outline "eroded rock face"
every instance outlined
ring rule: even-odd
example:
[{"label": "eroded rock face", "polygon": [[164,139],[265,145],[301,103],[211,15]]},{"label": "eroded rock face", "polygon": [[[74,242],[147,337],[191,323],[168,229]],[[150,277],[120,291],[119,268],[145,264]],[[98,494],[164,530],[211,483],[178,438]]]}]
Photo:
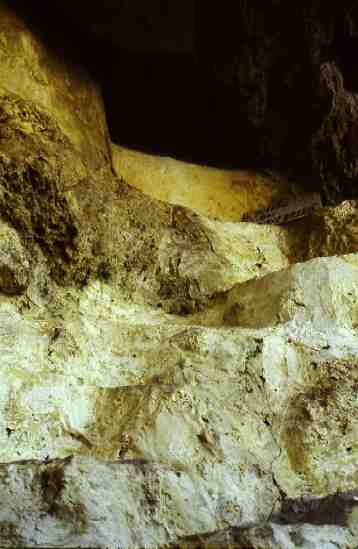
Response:
[{"label": "eroded rock face", "polygon": [[[130,547],[154,546],[216,531],[227,531],[225,536],[239,544],[267,542],[268,546],[290,548],[293,537],[302,540],[303,547],[320,546],[323,540],[352,548],[357,543],[355,498],[349,498],[346,513],[311,516],[308,502],[306,520],[292,514],[296,501],[303,514],[301,498],[322,498],[357,490],[355,441],[357,437],[356,401],[358,340],[356,330],[343,315],[336,315],[323,322],[320,315],[295,316],[272,327],[252,330],[234,328],[191,326],[188,320],[123,301],[115,287],[98,281],[81,291],[56,290],[56,307],[35,308],[23,318],[11,302],[3,303],[1,345],[2,405],[1,417],[3,440],[1,459],[8,483],[4,493],[4,520],[17,543],[36,543],[102,547],[111,543]],[[307,272],[314,263],[335,274],[328,289],[340,301],[341,288],[357,283],[348,267],[356,268],[356,255],[339,260],[334,258],[320,259],[307,263]],[[318,301],[324,302],[324,284],[314,297],[307,279],[306,308],[316,309]],[[293,277],[288,269],[269,277],[287,276],[287,287]],[[23,519],[15,525],[10,510],[16,508]],[[69,463],[51,460],[73,455],[78,457]],[[260,308],[260,293],[253,287],[252,296]],[[31,509],[32,523],[28,525],[26,509]],[[30,462],[50,459],[49,465]],[[27,496],[18,498],[24,484]]]},{"label": "eroded rock face", "polygon": [[26,23],[2,2],[0,6],[2,21],[0,36],[1,45],[0,72],[1,77],[0,94],[1,141],[0,146],[0,211],[3,218],[19,231],[20,236],[30,244],[37,243],[49,259],[53,277],[59,281],[73,280],[78,282],[85,280],[91,270],[89,263],[92,254],[91,247],[96,229],[88,227],[87,236],[83,236],[81,229],[81,219],[86,217],[65,193],[65,189],[85,180],[89,188],[95,177],[98,184],[103,174],[110,171],[110,153],[107,147],[107,131],[103,107],[98,90],[81,67],[66,65],[66,61],[44,46]]},{"label": "eroded rock face", "polygon": [[[51,108],[51,87],[35,92],[37,79],[32,76],[48,64],[35,63],[33,48],[19,50],[25,79],[35,80],[32,99],[17,79],[12,90],[0,87],[0,543],[8,547],[164,547],[167,543],[189,544],[203,538],[205,544],[290,548],[357,547],[357,254],[319,258],[292,266],[303,255],[347,251],[355,242],[355,207],[316,213],[320,222],[308,225],[308,238],[297,228],[214,221],[182,206],[176,206],[146,196],[113,174],[105,134],[96,127],[88,136],[80,112],[76,126],[72,99]],[[29,29],[1,6],[6,22],[3,60],[9,67],[12,49],[35,42]],[[76,89],[78,73],[68,66],[57,74],[59,88],[64,85]],[[345,245],[333,238],[335,226],[346,230]],[[92,94],[94,112],[103,112],[100,99]]]},{"label": "eroded rock face", "polygon": [[[258,2],[231,2],[224,6],[210,5],[204,1],[196,2],[195,31],[192,14],[187,2],[175,2],[169,13],[163,4],[154,3],[150,13],[138,4],[109,0],[86,10],[81,3],[60,2],[59,16],[73,17],[91,32],[94,41],[98,29],[108,44],[105,55],[107,65],[103,72],[103,84],[108,101],[107,110],[114,141],[122,143],[124,127],[129,141],[136,141],[131,128],[134,118],[143,120],[141,144],[149,148],[155,143],[165,151],[168,142],[172,143],[172,153],[197,151],[197,158],[254,168],[268,167],[303,178],[308,190],[323,189],[326,201],[330,204],[357,197],[357,73],[351,62],[351,52],[356,49],[358,16],[354,0],[340,4],[324,5],[317,0],[312,1],[309,6],[298,4],[294,7],[278,0],[267,1],[264,7]],[[132,15],[132,23],[143,22],[128,33],[132,38],[139,29],[149,40],[154,37],[157,21],[157,43],[168,55],[153,55],[153,48],[138,37],[137,44],[126,44],[125,49],[139,50],[138,45],[142,42],[141,55],[126,54],[115,45],[125,41],[124,21],[129,11]],[[180,36],[176,41],[178,45],[192,32],[192,51],[182,49],[183,55],[170,55],[172,45],[161,35],[160,24],[167,18],[165,29],[169,29],[177,9],[177,25],[172,28],[172,37],[177,31]],[[125,93],[123,103],[116,99]],[[136,82],[133,86],[126,86],[127,81]],[[143,95],[148,102],[143,109]]]},{"label": "eroded rock face", "polygon": [[4,223],[0,223],[0,292],[7,294],[20,294],[24,292],[29,284],[31,270],[30,259],[25,247],[20,240],[17,232]]},{"label": "eroded rock face", "polygon": [[[263,263],[273,264],[268,271],[287,265],[284,247],[277,231],[273,230],[277,259],[262,259],[253,241],[245,246],[245,255],[240,265],[230,248],[216,253],[214,240],[225,242],[224,248],[231,247],[220,225],[210,231],[201,218],[184,209],[156,201],[129,187],[112,173],[105,130],[101,130],[104,119],[103,106],[95,90],[85,91],[82,99],[82,88],[86,88],[88,77],[74,68],[61,71],[61,63],[38,42],[24,24],[3,6],[4,20],[8,23],[3,32],[6,55],[1,60],[0,70],[6,71],[14,54],[26,59],[17,72],[16,63],[7,89],[0,90],[0,107],[2,119],[0,154],[0,210],[3,216],[31,246],[39,246],[48,261],[52,279],[61,284],[82,284],[94,277],[110,278],[130,296],[135,294],[137,299],[162,307],[167,311],[188,313],[203,309],[215,295],[248,278],[252,269],[259,271]],[[240,229],[232,228],[242,242],[247,238],[240,235]],[[30,80],[34,99],[29,99],[29,89],[27,84]],[[38,51],[48,60],[45,64],[40,62]],[[88,126],[91,110],[94,114],[93,125]],[[32,77],[35,73],[43,74],[43,80]],[[76,116],[80,122],[74,128]],[[79,100],[73,99],[71,89]],[[207,270],[202,269],[207,262]]]},{"label": "eroded rock face", "polygon": [[309,221],[310,233],[307,240],[308,246],[306,250],[305,260],[319,256],[342,255],[353,252],[358,253],[358,201],[345,201],[335,208],[328,208],[315,216]]},{"label": "eroded rock face", "polygon": [[[245,142],[240,144],[237,154],[249,158],[254,155],[266,164],[307,179],[307,187],[322,187],[328,202],[357,196],[357,160],[356,147],[357,109],[356,105],[357,75],[349,60],[351,50],[355,49],[358,17],[354,2],[326,6],[315,0],[309,6],[297,5],[293,7],[279,1],[271,1],[263,7],[256,3],[232,3],[221,10],[204,2],[198,2],[198,19],[200,58],[210,83],[208,87],[216,105],[214,118],[221,131],[235,135],[235,128],[244,128]],[[219,41],[212,40],[215,34],[224,38]]]},{"label": "eroded rock face", "polygon": [[328,62],[322,64],[320,68],[320,95],[329,106],[322,123],[316,134],[312,138],[312,155],[315,170],[326,183],[326,191],[332,199],[337,201],[342,195],[357,197],[357,189],[358,161],[357,155],[358,111],[358,100],[355,86],[351,89],[346,89],[341,69],[334,63]]},{"label": "eroded rock face", "polygon": [[318,325],[324,326],[330,323],[336,323],[349,329],[354,329],[358,328],[357,304],[358,300],[357,285],[358,268],[356,254],[339,258],[334,257],[317,259],[295,265],[288,270],[272,274],[236,287],[229,293],[227,309],[223,321],[229,325],[233,325],[254,328],[272,326],[291,321],[311,321]]},{"label": "eroded rock face", "polygon": [[[2,100],[7,102],[1,109],[2,132],[4,123],[11,114],[10,109],[17,118],[19,135],[34,139],[32,155],[36,155],[36,141],[41,131],[45,132],[44,138],[48,137],[49,132],[58,140],[67,138],[77,150],[77,171],[81,170],[81,160],[93,170],[99,169],[110,159],[106,141],[108,133],[100,91],[83,67],[69,58],[69,51],[64,47],[61,51],[55,52],[43,43],[38,32],[29,17],[25,18],[10,8],[10,3],[1,0],[1,22],[0,37],[1,51],[0,70],[1,82],[0,87]],[[61,131],[60,133],[53,127],[48,128],[48,122],[44,117],[46,113],[52,115]],[[73,167],[68,166],[68,159],[64,157],[63,167],[70,172]],[[81,176],[86,175],[82,166]],[[35,111],[31,113],[31,105],[35,107]],[[64,132],[65,136],[53,135]],[[16,99],[23,101],[16,105]]]}]

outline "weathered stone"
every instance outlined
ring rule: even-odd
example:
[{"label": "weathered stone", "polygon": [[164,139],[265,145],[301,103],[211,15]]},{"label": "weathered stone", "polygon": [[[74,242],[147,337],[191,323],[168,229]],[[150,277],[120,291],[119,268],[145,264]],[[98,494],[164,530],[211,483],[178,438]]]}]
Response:
[{"label": "weathered stone", "polygon": [[345,328],[354,329],[358,327],[357,305],[358,297],[358,268],[357,255],[353,254],[347,256],[315,259],[307,262],[294,265],[288,270],[270,274],[258,280],[254,280],[238,286],[229,292],[226,311],[224,315],[224,321],[226,325],[259,328],[276,325],[291,321],[300,322],[310,321],[323,326],[333,323]]},{"label": "weathered stone", "polygon": [[310,233],[307,240],[308,245],[305,258],[303,259],[309,259],[313,257],[326,256],[341,255],[358,252],[358,201],[345,201],[336,208],[327,208],[320,214],[314,215],[311,220],[310,227]]},{"label": "weathered stone", "polygon": [[[226,136],[225,145],[238,162],[251,161],[251,166],[260,161],[281,171],[306,179],[308,190],[323,189],[326,200],[333,204],[337,200],[357,197],[357,152],[356,148],[357,114],[357,78],[349,63],[350,51],[356,47],[358,15],[354,2],[327,5],[315,0],[308,6],[300,4],[293,6],[281,1],[267,2],[264,8],[256,2],[232,3],[224,9],[199,1],[197,14],[199,58],[207,77],[209,94],[215,104],[211,117],[217,134]],[[237,128],[241,128],[245,137],[237,148],[235,139]],[[225,36],[224,40],[216,41],[211,38],[216,35]]]},{"label": "weathered stone", "polygon": [[[62,284],[83,284],[92,277],[110,278],[130,296],[161,306],[167,311],[188,313],[204,308],[215,294],[228,290],[234,284],[250,278],[253,272],[272,270],[286,266],[284,246],[277,239],[276,266],[262,258],[254,243],[245,244],[245,258],[235,258],[233,249],[216,254],[214,241],[229,242],[220,225],[214,226],[208,231],[203,220],[183,208],[164,204],[145,196],[113,176],[109,161],[105,131],[93,121],[93,132],[86,129],[91,110],[104,116],[101,102],[94,92],[85,93],[86,104],[73,101],[70,91],[74,88],[81,98],[81,86],[87,87],[88,78],[74,69],[69,70],[39,44],[26,26],[2,6],[6,23],[4,30],[5,54],[1,60],[0,70],[8,70],[13,56],[26,59],[18,71],[16,63],[8,83],[10,91],[0,93],[0,110],[3,118],[0,152],[0,213],[28,240],[30,248],[38,244],[48,260],[52,278]],[[43,68],[36,56],[36,47],[50,58]],[[34,70],[44,75],[44,82],[37,79],[28,88],[27,83],[33,78]],[[63,91],[52,107],[53,89]],[[79,124],[73,130],[75,111],[79,117]],[[56,79],[52,79],[52,68],[57,66]],[[29,88],[35,100],[29,100]],[[228,232],[237,232],[233,226]],[[86,133],[85,141],[79,137]]]},{"label": "weathered stone", "polygon": [[178,161],[172,158],[155,156],[138,152],[113,144],[112,151],[113,167],[118,176],[123,178],[128,184],[157,199],[165,202],[190,208],[200,214],[223,221],[239,222],[245,212],[270,206],[274,198],[287,197],[292,196],[296,186],[288,181],[281,180],[268,175],[242,170],[231,170],[217,169]]},{"label": "weathered stone", "polygon": [[[101,97],[98,87],[89,76],[85,69],[71,60],[63,58],[63,52],[54,52],[41,40],[37,31],[33,32],[32,21],[17,14],[8,7],[8,2],[1,0],[0,4],[1,16],[0,41],[0,86],[1,96],[8,97],[8,107],[12,97],[23,100],[15,105],[19,135],[34,139],[32,157],[37,153],[36,141],[39,137],[41,131],[45,132],[44,137],[64,140],[62,132],[77,150],[77,158],[72,160],[83,177],[88,174],[84,171],[83,162],[94,170],[101,168],[110,159],[107,144],[108,131]],[[52,125],[48,129],[48,122],[42,113],[49,115],[56,120],[61,132],[56,132]],[[2,106],[1,112],[2,132],[4,123],[11,114]],[[66,157],[59,154],[63,162],[62,168],[70,174],[74,166],[68,166]],[[36,107],[35,112],[31,112],[31,104]]]},{"label": "weathered stone", "polygon": [[95,176],[99,186],[104,173],[110,172],[110,152],[108,148],[104,110],[97,88],[82,68],[68,65],[57,54],[46,48],[23,20],[1,2],[0,6],[1,18],[0,41],[1,45],[0,68],[0,117],[1,121],[0,166],[0,214],[10,224],[17,229],[22,238],[26,238],[30,248],[36,242],[51,262],[52,277],[58,281],[83,282],[91,270],[92,246],[96,229],[78,204],[65,193],[65,189],[85,180],[89,189]]},{"label": "weathered stone", "polygon": [[[175,483],[178,492],[184,485],[187,491],[193,489],[190,493],[190,505],[184,501],[180,510],[181,528],[193,521],[192,509],[195,504],[198,510],[207,493],[196,491],[190,478],[184,472],[177,476],[161,465],[121,463],[105,463],[89,458],[73,458],[43,463],[30,460],[1,466],[1,476],[5,482],[3,488],[3,505],[0,538],[5,547],[13,547],[24,544],[34,547],[33,540],[36,544],[47,545],[85,547],[103,547],[113,545],[138,548],[146,546],[153,547],[158,546],[167,547],[173,525],[170,519],[158,527],[171,503],[167,491],[168,484]],[[292,543],[300,543],[300,547],[319,549],[324,543],[353,548],[357,538],[346,528],[326,527],[321,530],[312,525],[282,527],[274,524],[250,528],[226,528],[222,533],[183,537],[178,544],[170,544],[171,548],[216,547],[229,548],[233,542],[237,548],[262,548],[262,543],[271,548],[292,547]],[[205,524],[205,512],[194,517]]]},{"label": "weathered stone", "polygon": [[322,64],[320,68],[320,94],[330,107],[318,131],[312,138],[312,154],[314,167],[321,178],[325,182],[326,192],[333,201],[346,196],[356,197],[358,193],[356,181],[358,174],[358,150],[357,146],[358,126],[358,103],[356,93],[346,89],[342,73],[337,64],[328,62]]},{"label": "weathered stone", "polygon": [[[216,221],[182,206],[162,202],[128,185],[112,173],[106,132],[89,114],[104,112],[88,78],[62,62],[48,76],[49,86],[38,82],[52,64],[52,55],[34,37],[28,27],[2,7],[5,24],[0,72],[9,69],[11,89],[0,89],[0,212],[6,223],[1,224],[0,281],[7,293],[0,294],[0,462],[1,509],[0,544],[7,546],[108,547],[163,547],[170,543],[233,543],[236,547],[310,548],[335,547],[354,549],[358,544],[356,492],[358,488],[357,461],[358,416],[356,395],[358,383],[357,254],[320,258],[290,266],[301,258],[353,251],[356,241],[356,205],[347,204],[312,215],[304,229],[301,222],[281,227]],[[88,106],[77,98],[83,82]],[[1,260],[12,275],[1,278]],[[209,208],[210,201],[202,198],[196,207]],[[245,186],[245,201],[256,200]],[[187,183],[185,167],[181,164],[183,188]],[[271,199],[275,185],[261,200]],[[52,98],[56,90],[61,90],[61,98]],[[231,210],[214,210],[224,216]],[[202,167],[194,173],[207,173]]]},{"label": "weathered stone", "polygon": [[29,258],[26,250],[20,240],[16,231],[4,223],[0,223],[0,292],[7,294],[20,294],[24,292],[28,286],[31,268]]},{"label": "weathered stone", "polygon": [[[17,543],[27,545],[31,543],[84,546],[158,546],[190,536],[234,527],[238,546],[245,546],[243,540],[266,540],[289,549],[291,533],[309,542],[308,526],[284,526],[271,521],[272,512],[279,513],[285,498],[323,497],[357,488],[355,443],[358,428],[355,398],[358,344],[357,335],[340,319],[324,323],[315,315],[267,330],[224,329],[185,325],[184,319],[122,301],[116,288],[98,281],[79,292],[58,290],[54,314],[44,310],[25,319],[15,312],[16,306],[9,306],[1,324],[2,429],[3,437],[1,461],[61,459],[71,455],[84,456],[67,463],[35,464],[21,463],[5,466],[7,484],[3,486],[4,520]],[[314,521],[310,531],[315,540],[330,539],[340,543],[357,543],[357,533],[338,521],[324,534]],[[331,273],[337,270],[335,291],[353,280],[348,261],[356,265],[356,255],[343,259],[328,258],[307,263],[323,263]],[[291,277],[290,270],[271,275]],[[12,508],[23,518],[13,520]],[[19,498],[19,490],[25,490],[25,497]],[[26,519],[31,508],[31,525]],[[102,528],[92,527],[98,520]]]},{"label": "weathered stone", "polygon": [[[358,15],[354,0],[349,0],[343,4],[323,4],[318,0],[312,1],[309,6],[299,4],[292,6],[277,0],[266,2],[263,8],[259,2],[232,2],[224,7],[198,0],[195,12],[195,29],[192,2],[174,3],[169,11],[159,0],[144,8],[140,2],[107,0],[100,5],[87,6],[83,0],[75,2],[63,0],[46,11],[44,2],[30,9],[51,26],[50,14],[68,28],[68,20],[75,19],[80,24],[73,31],[72,40],[78,40],[78,48],[91,49],[90,61],[101,77],[107,104],[107,112],[114,142],[140,144],[146,150],[156,149],[199,160],[254,168],[269,167],[302,179],[310,191],[323,189],[327,202],[357,197],[357,107],[356,102],[357,76],[351,65],[350,57],[356,46]],[[89,31],[78,36],[80,28]],[[105,42],[97,40],[99,34],[105,38]],[[128,49],[136,50],[138,54],[128,53]],[[44,78],[36,70],[35,77]]]},{"label": "weathered stone", "polygon": [[344,201],[339,206],[333,207],[325,207],[311,213],[303,219],[282,226],[285,230],[285,235],[288,251],[287,256],[290,263],[303,262],[317,257],[334,256],[339,256],[358,252],[357,218],[358,214],[357,201]]}]

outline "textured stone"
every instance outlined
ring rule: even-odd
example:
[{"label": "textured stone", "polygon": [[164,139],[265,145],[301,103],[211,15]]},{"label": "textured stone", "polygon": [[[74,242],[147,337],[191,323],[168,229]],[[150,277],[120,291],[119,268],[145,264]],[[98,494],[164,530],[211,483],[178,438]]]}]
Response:
[{"label": "textured stone", "polygon": [[[51,277],[60,284],[82,284],[94,277],[108,278],[132,298],[162,307],[167,311],[187,313],[203,309],[216,294],[228,290],[234,283],[249,279],[253,273],[271,271],[287,265],[285,246],[280,232],[263,230],[261,234],[273,234],[272,258],[263,258],[251,236],[247,238],[240,227],[205,226],[206,221],[188,210],[159,202],[131,188],[112,174],[105,129],[93,117],[91,131],[86,130],[92,110],[104,119],[103,106],[95,91],[87,91],[88,77],[73,67],[67,67],[38,43],[26,25],[3,6],[5,55],[0,59],[0,70],[7,71],[13,56],[25,59],[18,70],[15,64],[8,86],[10,91],[0,92],[0,111],[2,118],[0,153],[0,213],[27,241],[32,254],[37,244],[48,261]],[[236,257],[228,236],[236,232],[235,245],[240,241],[243,247],[242,257]],[[44,74],[51,84],[39,83],[34,76],[34,70]],[[43,67],[36,55],[37,49],[50,58]],[[51,102],[55,90],[60,93],[58,101]],[[58,67],[54,76],[46,73],[54,66]],[[72,99],[71,90],[76,90],[77,100]],[[72,128],[78,118],[78,126]],[[82,86],[86,91],[82,97]]]},{"label": "textured stone", "polygon": [[307,262],[294,265],[289,270],[270,274],[258,280],[250,281],[245,284],[239,285],[229,292],[226,312],[224,316],[224,322],[228,325],[256,328],[280,324],[291,321],[300,322],[310,321],[321,327],[333,323],[348,329],[356,329],[358,325],[357,307],[358,297],[357,290],[358,270],[357,255],[353,254],[347,256],[315,259]]},{"label": "textured stone", "polygon": [[332,199],[338,199],[342,193],[342,187],[348,187],[345,191],[346,196],[357,196],[356,182],[358,174],[358,160],[357,155],[358,151],[356,142],[358,133],[358,103],[356,93],[346,89],[343,75],[340,69],[335,63],[328,62],[322,64],[320,68],[320,94],[330,107],[317,133],[312,136],[312,154],[314,167],[326,184],[326,191]]},{"label": "textured stone", "polygon": [[29,258],[26,250],[20,240],[16,231],[3,223],[0,223],[0,292],[7,294],[20,294],[24,292],[28,286],[31,268]]},{"label": "textured stone", "polygon": [[[85,181],[89,189],[94,180],[105,189],[102,180],[104,173],[111,173],[104,110],[98,90],[82,67],[66,64],[63,58],[44,46],[28,24],[1,2],[0,7],[1,18],[0,39],[1,48],[0,65],[0,117],[1,121],[0,164],[0,215],[27,240],[30,250],[34,243],[39,244],[51,264],[52,276],[59,281],[71,280],[77,283],[88,276],[92,254],[91,246],[97,229],[88,225],[92,222],[72,197],[65,193],[65,189]],[[87,226],[83,227],[82,219],[87,220]]]},{"label": "textured stone", "polygon": [[[230,3],[224,10],[199,0],[197,13],[199,58],[206,71],[208,92],[215,105],[211,115],[216,133],[227,136],[225,144],[240,163],[250,158],[252,166],[261,160],[266,165],[296,176],[301,175],[309,190],[323,189],[326,198],[331,204],[340,199],[357,197],[357,76],[349,61],[350,53],[356,46],[358,14],[354,1],[327,5],[315,0],[308,6],[300,4],[293,6],[281,1],[269,1],[263,7],[257,2]],[[245,137],[237,148],[235,138],[237,128],[243,128]],[[224,36],[220,42],[211,39],[214,35]]]},{"label": "textured stone", "polygon": [[[86,6],[83,0],[73,2],[62,0],[46,11],[44,1],[30,9],[51,26],[51,16],[68,29],[68,21],[75,18],[80,26],[73,29],[72,40],[77,40],[78,49],[91,50],[88,56],[101,78],[107,103],[107,112],[114,142],[140,144],[146,150],[160,150],[206,161],[255,168],[267,167],[302,178],[309,191],[323,189],[328,203],[357,197],[357,75],[350,58],[356,47],[358,15],[354,0],[327,4],[314,0],[308,5],[292,5],[279,0],[269,0],[264,7],[258,2],[232,2],[222,7],[200,0],[196,4],[194,29],[191,2],[174,3],[169,11],[160,1],[154,1],[149,9],[138,2],[107,0],[100,5]],[[154,55],[155,41],[159,50],[170,52],[176,49],[183,54]],[[119,43],[130,49],[142,50],[135,55],[118,48]],[[98,33],[105,38],[106,42],[97,40]],[[79,27],[88,31],[82,33],[79,37]]]},{"label": "textured stone", "polygon": [[287,197],[292,196],[296,186],[288,181],[280,180],[271,176],[243,170],[231,170],[217,169],[178,161],[172,158],[154,156],[127,149],[113,144],[112,149],[113,166],[118,176],[123,178],[130,185],[155,198],[169,203],[191,208],[198,213],[224,221],[240,221],[244,213],[269,206],[274,198]]},{"label": "textured stone", "polygon": [[[5,546],[107,547],[111,545],[135,548],[197,543],[247,547],[354,549],[358,544],[356,492],[358,488],[357,463],[358,412],[357,254],[314,259],[291,266],[302,257],[345,253],[356,244],[356,205],[348,204],[313,215],[304,229],[301,222],[283,227],[216,221],[185,207],[162,202],[135,189],[113,174],[106,135],[93,117],[93,134],[82,121],[91,111],[104,114],[100,99],[87,91],[88,76],[82,80],[88,105],[78,103],[78,70],[61,64],[48,86],[36,84],[36,75],[48,70],[52,60],[41,64],[34,51],[50,55],[26,27],[3,7],[5,26],[0,72],[15,64],[11,90],[0,89],[0,212],[2,216],[0,258],[10,275],[0,279],[5,291],[0,292],[0,488],[0,545]],[[52,97],[54,89],[62,90],[60,103]],[[77,99],[65,96],[70,88]],[[246,189],[245,200],[255,200]]]},{"label": "textured stone", "polygon": [[358,251],[357,220],[358,211],[357,206],[357,201],[345,201],[335,207],[325,207],[312,212],[302,219],[281,226],[284,231],[288,251],[287,256],[290,263],[303,262],[318,257],[347,255]]},{"label": "textured stone", "polygon": [[306,253],[305,259],[321,256],[343,255],[349,253],[358,253],[358,205],[357,201],[345,201],[336,208],[327,208],[320,214],[314,215],[311,220],[310,229],[310,234],[307,241],[308,245]]},{"label": "textured stone", "polygon": [[[279,513],[287,498],[322,497],[357,489],[355,441],[357,437],[356,401],[358,338],[343,317],[325,323],[314,315],[280,324],[275,328],[256,330],[191,326],[182,318],[124,301],[109,282],[96,282],[79,291],[56,290],[55,308],[39,306],[23,317],[16,310],[16,303],[4,302],[1,339],[2,410],[0,415],[3,440],[1,457],[4,479],[2,515],[7,525],[4,533],[14,535],[12,545],[55,544],[59,546],[100,546],[153,547],[196,535],[233,528],[239,546],[253,539],[291,548],[290,535],[309,543],[330,540],[353,547],[358,535],[338,521],[323,533],[319,525],[276,524],[271,513]],[[310,262],[337,273],[333,293],[357,280],[347,267],[356,265],[356,255],[343,259],[327,258]],[[70,455],[79,456],[71,461],[36,464],[30,460],[63,459]],[[318,298],[309,293],[306,305],[314,307]],[[269,276],[284,276],[293,279],[289,269]]]},{"label": "textured stone", "polygon": [[[29,112],[31,104],[36,105],[37,109],[53,116],[61,130],[77,150],[79,170],[83,172],[80,160],[95,170],[101,168],[108,160],[107,138],[108,132],[100,93],[98,88],[82,66],[64,58],[64,50],[57,52],[53,51],[43,43],[37,30],[33,32],[32,21],[17,14],[8,7],[8,3],[3,0],[0,3],[1,16],[0,39],[0,87],[1,97],[10,95],[24,101],[17,105],[19,122],[18,132],[36,140],[41,129],[47,133],[52,130],[47,128],[46,120],[38,114]],[[1,108],[2,125],[10,114]],[[63,169],[71,171],[64,161]]]}]

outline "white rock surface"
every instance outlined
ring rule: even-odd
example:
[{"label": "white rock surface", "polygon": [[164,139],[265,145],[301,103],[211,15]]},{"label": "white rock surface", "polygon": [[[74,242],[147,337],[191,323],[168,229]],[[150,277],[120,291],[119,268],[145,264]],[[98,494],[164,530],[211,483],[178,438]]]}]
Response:
[{"label": "white rock surface", "polygon": [[[301,539],[302,547],[354,547],[358,540],[354,517],[352,526],[282,525],[270,522],[271,513],[278,511],[283,497],[324,496],[357,488],[358,403],[355,392],[358,385],[358,336],[352,322],[354,307],[332,309],[324,304],[328,294],[331,302],[341,304],[345,290],[357,292],[356,256],[314,260],[268,276],[252,284],[252,299],[257,298],[258,311],[265,292],[257,289],[266,279],[279,280],[284,310],[290,310],[287,290],[301,284],[300,297],[306,305],[304,316],[294,313],[259,329],[191,325],[181,318],[122,301],[107,284],[97,282],[79,292],[57,291],[56,316],[40,306],[20,315],[11,296],[2,302],[1,345],[1,402],[2,522],[7,525],[1,538],[27,546],[85,547],[90,546],[156,547],[189,536],[235,528],[242,538],[256,539],[260,527],[269,533],[267,547],[294,547],[292,538]],[[319,275],[319,280],[330,280],[330,285],[319,284],[312,293],[312,278]],[[249,295],[248,282],[235,288],[235,294]],[[75,455],[71,462],[60,461]]]},{"label": "white rock surface", "polygon": [[318,327],[324,328],[329,324],[335,323],[343,328],[354,329],[358,327],[358,264],[357,255],[351,254],[346,256],[314,259],[307,262],[294,265],[288,269],[268,275],[258,280],[252,280],[243,285],[238,285],[229,293],[227,309],[225,315],[226,323],[246,327],[258,328],[275,325],[293,320],[300,322],[308,321],[314,323]]}]

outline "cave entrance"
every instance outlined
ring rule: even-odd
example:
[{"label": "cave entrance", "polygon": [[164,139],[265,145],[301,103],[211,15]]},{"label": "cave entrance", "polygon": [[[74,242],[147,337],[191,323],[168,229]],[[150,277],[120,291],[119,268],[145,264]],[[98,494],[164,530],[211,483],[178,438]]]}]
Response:
[{"label": "cave entrance", "polygon": [[43,0],[39,0],[35,7],[24,0],[13,0],[12,5],[36,25],[44,41],[68,59],[73,59],[85,65],[101,84],[111,138],[113,142],[138,151],[221,168],[258,167],[257,140],[243,118],[238,122],[237,98],[233,89],[220,84],[210,72],[207,61],[200,56],[198,45],[200,32],[197,13],[197,2],[192,0],[171,1],[167,0],[152,0],[148,5],[139,0],[103,0],[100,7],[82,0],[55,0],[50,5]]}]

